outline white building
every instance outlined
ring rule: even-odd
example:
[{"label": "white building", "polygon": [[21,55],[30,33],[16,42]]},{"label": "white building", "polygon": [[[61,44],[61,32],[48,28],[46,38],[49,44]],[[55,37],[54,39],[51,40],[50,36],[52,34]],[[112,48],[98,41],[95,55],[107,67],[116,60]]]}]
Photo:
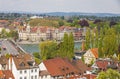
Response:
[{"label": "white building", "polygon": [[84,60],[86,64],[90,64],[94,62],[94,60],[95,62],[98,57],[98,48],[91,48],[93,49],[89,49],[83,56],[84,56]]},{"label": "white building", "polygon": [[19,55],[13,56],[12,55],[9,59],[9,70],[11,70],[15,78],[16,79],[39,79],[39,69],[38,65],[36,65],[34,60],[31,55],[27,54],[22,54],[24,55],[20,54]]}]

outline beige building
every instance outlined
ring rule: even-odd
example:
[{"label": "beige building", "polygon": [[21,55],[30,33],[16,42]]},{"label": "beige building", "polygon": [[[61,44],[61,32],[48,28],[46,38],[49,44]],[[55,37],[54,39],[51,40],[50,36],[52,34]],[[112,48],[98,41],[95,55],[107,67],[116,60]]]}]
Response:
[{"label": "beige building", "polygon": [[94,62],[98,57],[98,48],[91,48],[93,49],[89,49],[84,55],[84,60],[86,64],[91,64],[91,62]]}]

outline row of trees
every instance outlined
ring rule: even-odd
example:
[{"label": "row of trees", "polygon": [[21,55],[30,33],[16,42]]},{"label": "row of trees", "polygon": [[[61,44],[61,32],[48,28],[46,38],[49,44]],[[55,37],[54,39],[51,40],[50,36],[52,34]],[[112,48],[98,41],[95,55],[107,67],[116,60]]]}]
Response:
[{"label": "row of trees", "polygon": [[57,43],[54,41],[44,41],[39,44],[40,49],[40,53],[36,53],[32,54],[34,55],[34,57],[38,58],[35,60],[38,60],[37,63],[39,60],[37,59],[43,60],[50,59],[55,57],[59,57],[66,58],[64,57],[71,59],[74,57],[74,41],[73,34],[71,33],[68,35],[66,32],[64,35],[63,41],[59,43]]},{"label": "row of trees", "polygon": [[64,35],[63,42],[61,42],[61,44],[59,46],[59,53],[61,57],[68,57],[69,59],[73,58],[74,54],[74,38],[72,33],[71,32],[69,36],[66,32]]},{"label": "row of trees", "polygon": [[120,29],[120,27],[118,26],[110,27],[108,26],[102,26],[104,27],[100,27],[100,29],[97,29],[97,28],[93,30],[92,31],[89,27],[87,30],[86,35],[85,41],[86,40],[85,46],[86,50],[90,48],[98,48],[99,53],[99,57],[110,57],[114,55],[115,54],[118,56],[120,53],[119,49],[120,49],[119,47],[120,43],[120,39],[119,41],[120,37],[120,31],[117,31],[116,28],[117,27],[117,29]]}]

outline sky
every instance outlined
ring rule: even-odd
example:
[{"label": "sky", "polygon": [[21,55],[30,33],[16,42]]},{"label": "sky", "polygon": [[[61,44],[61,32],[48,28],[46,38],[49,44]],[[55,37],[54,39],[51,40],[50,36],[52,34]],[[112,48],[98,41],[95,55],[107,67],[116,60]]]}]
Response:
[{"label": "sky", "polygon": [[16,12],[26,12],[41,13],[56,12],[79,12],[94,13],[113,13],[120,14],[120,0],[0,0],[0,13],[1,11]]}]

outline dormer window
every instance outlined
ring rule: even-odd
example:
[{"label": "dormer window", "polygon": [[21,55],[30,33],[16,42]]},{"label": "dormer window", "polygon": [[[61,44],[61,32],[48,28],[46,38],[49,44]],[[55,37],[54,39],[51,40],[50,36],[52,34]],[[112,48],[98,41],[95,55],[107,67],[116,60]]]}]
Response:
[{"label": "dormer window", "polygon": [[28,62],[29,67],[30,66],[33,66],[33,62]]},{"label": "dormer window", "polygon": [[20,67],[24,67],[25,65],[23,61],[21,64],[20,62]]},{"label": "dormer window", "polygon": [[62,70],[63,71],[65,71],[64,67]]},{"label": "dormer window", "polygon": [[67,68],[66,66],[66,70],[69,70],[68,66]]}]

